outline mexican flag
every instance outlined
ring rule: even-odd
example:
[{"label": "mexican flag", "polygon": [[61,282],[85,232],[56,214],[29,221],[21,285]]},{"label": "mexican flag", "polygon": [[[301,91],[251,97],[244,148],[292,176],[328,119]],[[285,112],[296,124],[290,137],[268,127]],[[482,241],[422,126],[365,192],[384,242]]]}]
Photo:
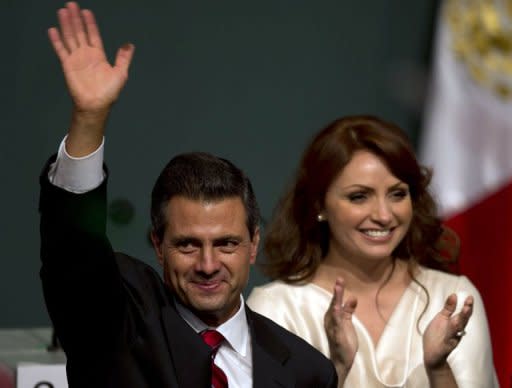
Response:
[{"label": "mexican flag", "polygon": [[489,323],[496,371],[502,388],[512,386],[512,15],[512,6],[505,8],[506,2],[470,1],[450,0],[442,5],[437,26],[431,87],[425,113],[424,126],[420,143],[420,158],[424,164],[434,168],[433,189],[446,224],[457,232],[461,240],[460,271],[474,283],[482,295]]}]

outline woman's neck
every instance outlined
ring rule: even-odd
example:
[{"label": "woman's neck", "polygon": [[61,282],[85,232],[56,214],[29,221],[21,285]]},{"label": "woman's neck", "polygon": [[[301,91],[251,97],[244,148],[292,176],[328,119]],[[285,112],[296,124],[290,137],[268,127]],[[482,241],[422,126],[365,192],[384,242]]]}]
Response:
[{"label": "woman's neck", "polygon": [[366,292],[379,289],[385,282],[389,281],[394,271],[395,266],[400,264],[398,261],[390,257],[376,260],[372,259],[349,258],[329,252],[320,265],[313,278],[313,282],[327,289],[332,289],[335,282],[336,278],[340,277],[344,279],[347,289],[353,292]]}]

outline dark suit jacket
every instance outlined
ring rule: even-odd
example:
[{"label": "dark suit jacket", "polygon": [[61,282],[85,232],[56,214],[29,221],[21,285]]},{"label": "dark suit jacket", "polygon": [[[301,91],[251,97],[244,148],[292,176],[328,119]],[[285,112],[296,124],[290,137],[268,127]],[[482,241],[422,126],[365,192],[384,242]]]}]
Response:
[{"label": "dark suit jacket", "polygon": [[[41,276],[46,304],[58,336],[67,356],[67,371],[70,388],[83,387],[91,388],[114,387],[124,388],[167,387],[200,388],[210,386],[210,349],[203,342],[198,334],[180,317],[175,308],[173,295],[153,269],[142,262],[126,255],[114,253],[105,234],[106,214],[106,182],[96,189],[85,194],[72,194],[48,183],[46,167],[41,177],[40,211],[41,215]],[[269,320],[245,307],[251,334],[253,365],[253,386],[259,388],[284,387],[337,387],[337,377],[332,363],[307,343]]]}]

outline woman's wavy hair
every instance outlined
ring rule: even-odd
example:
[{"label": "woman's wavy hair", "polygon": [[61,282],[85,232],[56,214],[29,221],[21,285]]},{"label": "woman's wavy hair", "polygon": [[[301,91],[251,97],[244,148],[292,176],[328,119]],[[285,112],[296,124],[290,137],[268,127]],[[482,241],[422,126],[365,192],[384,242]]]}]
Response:
[{"label": "woman's wavy hair", "polygon": [[440,237],[444,233],[433,198],[427,189],[431,179],[431,171],[418,163],[412,147],[405,133],[395,125],[372,116],[350,116],[336,120],[320,131],[313,139],[304,152],[294,181],[278,204],[268,228],[264,247],[266,258],[261,267],[264,273],[272,279],[278,279],[291,283],[306,281],[314,274],[328,250],[330,232],[327,222],[318,222],[317,215],[323,210],[326,192],[333,181],[350,161],[356,151],[367,150],[380,158],[397,178],[409,185],[413,209],[413,216],[409,230],[393,253],[393,257],[408,261],[411,274],[417,263],[443,270],[443,254],[439,246]]}]

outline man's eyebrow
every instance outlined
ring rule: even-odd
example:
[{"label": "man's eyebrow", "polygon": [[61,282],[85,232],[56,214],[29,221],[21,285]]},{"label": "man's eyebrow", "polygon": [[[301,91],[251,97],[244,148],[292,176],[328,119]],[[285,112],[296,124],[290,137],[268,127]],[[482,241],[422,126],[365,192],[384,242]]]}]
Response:
[{"label": "man's eyebrow", "polygon": [[170,239],[169,243],[174,246],[181,245],[191,244],[194,245],[200,245],[201,241],[198,239],[193,237],[187,236],[177,236]]},{"label": "man's eyebrow", "polygon": [[226,235],[214,239],[213,242],[214,245],[216,245],[224,243],[231,241],[234,241],[239,242],[243,241],[243,237],[242,237],[238,235]]}]

